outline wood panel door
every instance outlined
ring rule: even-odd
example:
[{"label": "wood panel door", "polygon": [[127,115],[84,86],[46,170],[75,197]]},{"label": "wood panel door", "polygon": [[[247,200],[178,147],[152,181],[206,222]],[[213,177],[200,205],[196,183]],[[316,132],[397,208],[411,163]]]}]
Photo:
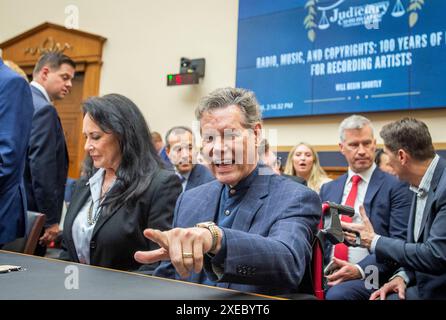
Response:
[{"label": "wood panel door", "polygon": [[348,167],[341,167],[325,166],[323,168],[327,174],[329,178],[330,178],[334,180],[338,178],[344,174],[347,173],[348,169]]},{"label": "wood panel door", "polygon": [[82,137],[82,129],[83,115],[81,107],[83,93],[84,79],[84,73],[76,74],[72,82],[72,88],[70,93],[62,100],[55,101],[55,106],[60,117],[67,144],[67,146],[69,157],[69,166],[68,177],[75,179],[79,177],[81,164],[84,157],[83,146],[83,140],[79,138]]}]

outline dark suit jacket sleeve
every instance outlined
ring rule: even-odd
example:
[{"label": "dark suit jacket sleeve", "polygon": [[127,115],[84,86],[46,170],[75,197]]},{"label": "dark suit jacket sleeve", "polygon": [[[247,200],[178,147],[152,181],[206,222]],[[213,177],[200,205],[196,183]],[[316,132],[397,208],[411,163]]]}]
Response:
[{"label": "dark suit jacket sleeve", "polygon": [[[155,276],[166,278],[175,279],[176,277],[176,273],[175,269],[173,265],[170,261],[164,261],[157,267],[153,273],[154,277]],[[176,203],[174,214],[174,220],[173,225],[176,225],[176,221],[178,216],[178,209],[180,206],[184,193],[181,193]]]},{"label": "dark suit jacket sleeve", "polygon": [[416,278],[415,273],[412,271],[410,271],[402,267],[398,269],[393,273],[396,274],[400,272],[405,272],[406,275],[409,279],[409,283],[407,283],[408,285],[415,282]]},{"label": "dark suit jacket sleeve", "polygon": [[33,122],[29,146],[28,155],[29,164],[32,180],[32,189],[36,202],[37,210],[45,214],[47,218],[46,225],[51,225],[59,222],[61,214],[58,205],[57,191],[59,187],[57,181],[57,172],[52,168],[57,168],[57,159],[55,154],[57,139],[56,134],[57,130],[58,118],[56,111],[51,105],[46,105],[35,112]]},{"label": "dark suit jacket sleeve", "polygon": [[446,269],[446,196],[437,201],[437,213],[432,224],[427,241],[420,243],[408,243],[403,240],[397,239],[393,239],[386,237],[380,237],[376,245],[375,252],[378,258],[393,260],[403,267],[421,272],[437,275],[443,275]]},{"label": "dark suit jacket sleeve", "polygon": [[[222,268],[223,274],[218,278],[212,268],[209,256],[205,256],[205,270],[208,277],[213,281],[276,286],[298,288],[311,257],[313,236],[320,218],[321,210],[321,204],[318,195],[312,191],[299,189],[299,191],[289,195],[291,200],[287,209],[279,216],[271,227],[267,236],[231,229],[223,228],[226,244],[226,256]],[[256,260],[256,267],[249,276],[245,276],[236,270],[241,266],[252,265]]]},{"label": "dark suit jacket sleeve", "polygon": [[410,214],[411,201],[413,194],[409,187],[406,183],[399,182],[392,188],[390,198],[391,203],[391,207],[389,229],[389,233],[390,237],[399,239],[406,240],[407,236],[407,229],[408,221]]},{"label": "dark suit jacket sleeve", "polygon": [[[408,219],[410,213],[411,199],[413,193],[410,190],[407,184],[398,181],[390,190],[389,200],[391,204],[389,215],[389,237],[399,239],[406,240]],[[364,270],[369,265],[373,265],[378,267],[380,273],[387,276],[389,272],[393,272],[396,266],[396,265],[377,260],[376,254],[370,254],[357,264]]]},{"label": "dark suit jacket sleeve", "polygon": [[31,125],[31,117],[33,110],[32,98],[29,86],[23,78],[17,76],[0,85],[0,185],[0,193],[5,191],[12,187],[17,182],[16,175],[22,176],[24,172],[19,172],[20,168],[23,164],[23,157],[28,144],[29,132]]},{"label": "dark suit jacket sleeve", "polygon": [[[169,230],[172,228],[172,224],[175,206],[178,197],[182,191],[182,188],[178,178],[173,174],[165,174],[163,173],[156,183],[157,184],[153,194],[150,206],[150,211],[148,214],[147,223],[147,227],[163,231]],[[158,246],[152,247],[155,243],[151,242],[151,250],[158,248]]]},{"label": "dark suit jacket sleeve", "polygon": [[[151,199],[150,208],[147,219],[147,227],[153,229],[164,231],[168,230],[172,228],[172,223],[176,201],[182,190],[181,184],[175,175],[163,170],[161,174],[154,178],[153,184],[155,184]],[[159,263],[143,265],[138,269],[138,273],[153,274],[154,270],[159,266]],[[152,241],[148,241],[148,250],[155,250],[159,248],[159,245]],[[168,275],[163,274],[162,277],[169,277]]]}]

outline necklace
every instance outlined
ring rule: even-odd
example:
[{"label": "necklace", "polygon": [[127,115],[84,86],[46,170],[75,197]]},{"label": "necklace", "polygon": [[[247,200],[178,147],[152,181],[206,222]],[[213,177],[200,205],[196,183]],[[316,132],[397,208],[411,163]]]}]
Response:
[{"label": "necklace", "polygon": [[115,177],[114,179],[113,179],[107,184],[103,183],[101,189],[101,198],[105,198],[106,195],[110,190],[114,183],[116,179]]},{"label": "necklace", "polygon": [[[101,208],[98,208],[98,209],[93,217],[93,211],[94,203],[93,199],[91,199],[91,203],[89,207],[87,217],[87,221],[90,226],[94,225],[97,221],[101,213]],[[102,202],[111,188],[116,179],[116,178],[107,184],[107,185],[103,183],[102,187],[101,188],[101,194],[100,203],[102,203]]]},{"label": "necklace", "polygon": [[93,217],[93,212],[92,214],[94,202],[92,198],[89,208],[87,216],[87,221],[90,226],[94,225],[97,221],[100,215],[100,209],[98,209],[98,211]]}]

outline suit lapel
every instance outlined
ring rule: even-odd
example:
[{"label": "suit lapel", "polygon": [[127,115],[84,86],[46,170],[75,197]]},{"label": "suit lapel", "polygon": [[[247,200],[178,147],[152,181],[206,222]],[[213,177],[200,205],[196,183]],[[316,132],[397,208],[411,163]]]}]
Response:
[{"label": "suit lapel", "polygon": [[367,189],[363,204],[366,212],[369,218],[371,217],[371,204],[373,199],[383,183],[384,174],[377,168],[376,168],[373,173],[370,179]]},{"label": "suit lapel", "polygon": [[333,193],[328,197],[333,200],[332,201],[336,203],[341,204],[343,196],[344,189],[347,179],[348,175],[346,173],[339,178],[338,179],[333,181],[334,186],[332,187]]},{"label": "suit lapel", "polygon": [[[325,201],[332,201],[338,204],[342,204],[342,201],[344,190],[348,175],[348,173],[341,175],[338,179],[331,181],[330,184],[330,188],[328,193],[326,196],[327,198],[322,200]],[[325,241],[325,249],[324,247],[325,255],[326,257],[330,257],[332,245],[329,241]]]},{"label": "suit lapel", "polygon": [[215,221],[219,207],[220,197],[222,189],[225,186],[216,180],[211,186],[209,190],[210,191],[205,194],[207,194],[206,205],[207,208],[205,210],[199,209],[200,215],[200,221],[197,222],[211,221]]},{"label": "suit lapel", "polygon": [[[90,195],[90,190],[88,185],[84,184],[78,187],[79,189],[76,196],[70,204],[67,211],[64,224],[64,228],[68,230],[72,230],[73,223],[82,208],[85,204]],[[72,236],[72,232],[68,232],[67,235],[66,244],[68,247],[69,252],[71,252],[71,256],[77,261],[77,257],[76,250],[74,245]]]},{"label": "suit lapel", "polygon": [[242,201],[238,212],[236,216],[233,224],[233,228],[238,230],[245,231],[249,231],[253,220],[256,214],[260,208],[263,204],[263,199],[268,193],[269,183],[272,175],[258,175],[250,187],[248,191]]},{"label": "suit lapel", "polygon": [[[58,128],[60,132],[60,136],[64,137],[63,141],[63,145],[64,151],[66,158],[66,164],[68,168],[69,158],[68,150],[67,148],[65,136],[62,125],[61,120],[58,113],[56,108],[56,112],[58,120]],[[44,94],[36,87],[32,85],[30,85],[31,91],[35,94],[39,96],[43,99],[48,103],[50,104],[55,108],[54,104],[50,101],[48,101]]]},{"label": "suit lapel", "polygon": [[196,181],[199,181],[200,177],[200,172],[197,163],[197,165],[194,166],[189,177],[185,190],[188,190],[194,188],[196,185]]},{"label": "suit lapel", "polygon": [[416,194],[414,194],[411,204],[409,221],[408,226],[407,238],[409,243],[411,243],[415,242],[414,237],[414,225],[416,210],[416,202],[417,198]]},{"label": "suit lapel", "polygon": [[101,228],[113,215],[117,213],[117,212],[124,204],[124,202],[121,202],[120,204],[115,207],[114,208],[112,211],[106,214],[101,214],[98,219],[93,230],[92,236],[92,240],[94,238],[97,233]]},{"label": "suit lapel", "polygon": [[[188,193],[187,192],[182,194],[179,199],[180,206],[177,212],[181,214],[175,214],[174,218],[173,227],[178,227],[187,228],[192,227],[197,223],[209,221],[214,221],[219,208],[220,197],[223,186],[221,183],[215,180],[206,187],[206,192],[203,192],[195,197],[187,197]],[[182,200],[186,193],[187,201]]]},{"label": "suit lapel", "polygon": [[75,219],[82,208],[85,204],[90,195],[90,191],[89,186],[84,184],[84,185],[79,187],[78,196],[76,196],[76,200],[71,202],[67,211],[67,213],[65,219],[65,225],[71,229]]}]

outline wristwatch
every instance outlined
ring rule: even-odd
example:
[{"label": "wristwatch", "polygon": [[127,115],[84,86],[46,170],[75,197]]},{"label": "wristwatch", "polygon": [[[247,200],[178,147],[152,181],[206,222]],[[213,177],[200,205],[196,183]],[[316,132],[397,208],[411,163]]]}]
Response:
[{"label": "wristwatch", "polygon": [[206,222],[202,222],[195,225],[195,227],[205,228],[209,230],[211,234],[212,238],[212,243],[211,248],[209,251],[211,252],[215,250],[218,242],[219,232],[218,234],[217,226],[214,222],[210,221]]}]

